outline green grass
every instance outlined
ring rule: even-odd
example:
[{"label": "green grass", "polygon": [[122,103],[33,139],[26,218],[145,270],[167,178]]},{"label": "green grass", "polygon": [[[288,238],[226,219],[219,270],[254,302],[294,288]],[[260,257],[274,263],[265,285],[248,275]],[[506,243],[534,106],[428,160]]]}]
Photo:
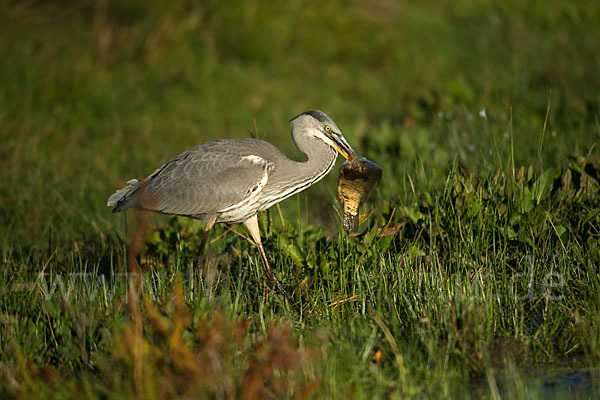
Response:
[{"label": "green grass", "polygon": [[[289,2],[267,6],[252,1],[194,6],[183,1],[129,2],[0,2],[0,357],[0,391],[10,397],[171,398],[223,397],[268,398],[572,398],[571,388],[582,398],[594,398],[600,390],[600,245],[600,157],[596,144],[600,136],[600,6],[593,3],[460,1],[347,3]],[[149,235],[136,234],[140,213],[111,214],[105,199],[129,178],[145,176],[170,157],[200,142],[223,137],[262,136],[299,160],[289,136],[288,118],[311,108],[323,109],[335,120],[357,152],[383,166],[384,179],[362,210],[374,212],[363,220],[359,236],[349,237],[341,229],[335,173],[304,193],[261,215],[264,246],[279,278],[305,304],[298,314],[267,286],[255,246],[223,225],[213,228],[206,266],[200,274],[190,268],[203,226],[194,221],[154,215]],[[126,253],[133,239],[145,241],[134,264]],[[551,384],[566,374],[575,374],[583,383]],[[247,237],[241,225],[231,229]]]}]

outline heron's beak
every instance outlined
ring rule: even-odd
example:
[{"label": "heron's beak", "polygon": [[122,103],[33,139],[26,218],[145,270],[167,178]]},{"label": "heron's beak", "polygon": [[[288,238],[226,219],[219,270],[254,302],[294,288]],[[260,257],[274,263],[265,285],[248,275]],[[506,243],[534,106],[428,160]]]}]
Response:
[{"label": "heron's beak", "polygon": [[351,147],[346,140],[341,134],[324,132],[324,133],[332,142],[333,147],[343,156],[348,160],[351,160],[358,157],[355,151]]}]

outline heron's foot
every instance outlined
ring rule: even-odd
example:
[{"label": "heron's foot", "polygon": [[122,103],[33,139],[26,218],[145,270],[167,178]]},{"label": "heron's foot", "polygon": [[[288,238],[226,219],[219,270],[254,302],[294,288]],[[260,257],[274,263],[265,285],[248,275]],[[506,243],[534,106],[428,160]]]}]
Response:
[{"label": "heron's foot", "polygon": [[297,312],[301,312],[301,307],[300,303],[296,301],[284,287],[283,285],[272,270],[266,272],[270,282],[275,285],[277,292],[284,296],[292,308],[294,308]]},{"label": "heron's foot", "polygon": [[202,248],[194,257],[192,266],[194,270],[195,274],[197,274],[202,282],[206,281],[205,280],[214,278],[216,271],[214,266],[210,259],[211,255],[207,254]]},{"label": "heron's foot", "polygon": [[195,256],[193,260],[193,265],[196,272],[201,272],[204,266],[205,262],[204,253],[202,248]]}]

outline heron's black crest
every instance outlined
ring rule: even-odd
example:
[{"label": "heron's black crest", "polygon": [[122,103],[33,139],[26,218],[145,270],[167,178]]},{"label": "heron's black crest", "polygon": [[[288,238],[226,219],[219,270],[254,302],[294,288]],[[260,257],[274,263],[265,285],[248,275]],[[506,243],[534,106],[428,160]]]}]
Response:
[{"label": "heron's black crest", "polygon": [[294,120],[303,115],[309,115],[321,122],[325,123],[325,122],[329,121],[329,117],[324,113],[322,111],[316,110],[311,110],[299,114],[288,121],[290,122],[294,121]]}]

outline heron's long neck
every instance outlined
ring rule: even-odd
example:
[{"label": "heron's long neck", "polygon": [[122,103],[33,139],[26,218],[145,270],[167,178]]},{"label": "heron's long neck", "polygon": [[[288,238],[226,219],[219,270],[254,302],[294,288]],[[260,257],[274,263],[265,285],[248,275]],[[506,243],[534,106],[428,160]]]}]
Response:
[{"label": "heron's long neck", "polygon": [[307,157],[307,161],[298,163],[298,166],[302,172],[298,174],[299,177],[314,178],[318,180],[324,177],[332,169],[337,157],[337,151],[327,144],[317,139],[312,139],[313,142],[302,148],[300,147],[300,143],[297,142],[298,147]]},{"label": "heron's long neck", "polygon": [[288,159],[284,160],[285,166],[283,169],[286,173],[285,179],[290,187],[294,186],[293,194],[303,190],[324,177],[332,168],[336,161],[337,153],[331,146],[318,139],[298,135],[298,137],[294,137],[294,141],[298,149],[307,156],[307,161],[302,162],[298,162]]}]

